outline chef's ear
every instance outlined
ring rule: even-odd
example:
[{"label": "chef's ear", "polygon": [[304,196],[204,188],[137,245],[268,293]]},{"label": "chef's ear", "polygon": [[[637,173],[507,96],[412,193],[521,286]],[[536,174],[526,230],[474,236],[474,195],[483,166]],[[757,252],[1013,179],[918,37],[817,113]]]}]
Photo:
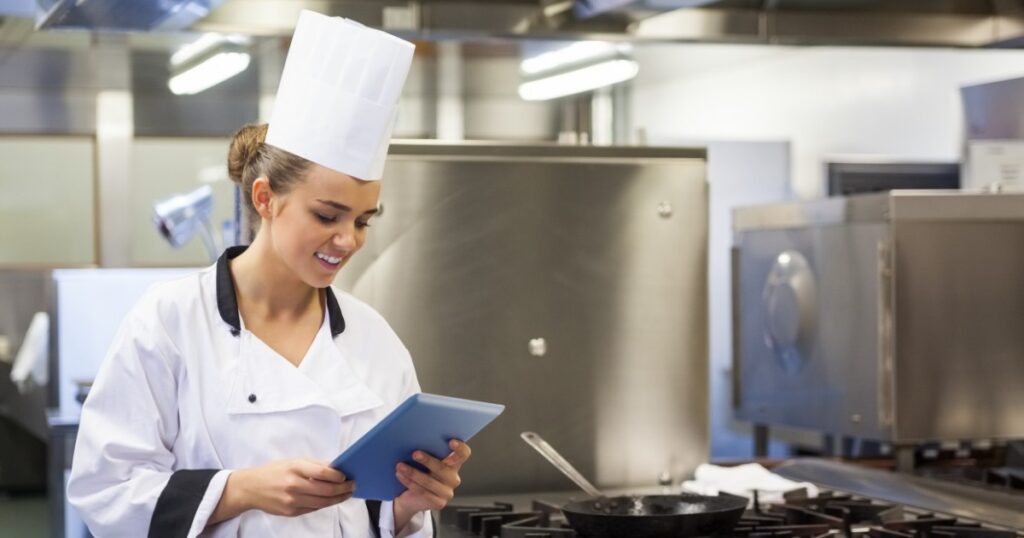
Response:
[{"label": "chef's ear", "polygon": [[270,219],[273,214],[272,207],[273,193],[271,189],[269,179],[265,177],[260,177],[253,181],[251,196],[252,202],[257,213],[264,219]]}]

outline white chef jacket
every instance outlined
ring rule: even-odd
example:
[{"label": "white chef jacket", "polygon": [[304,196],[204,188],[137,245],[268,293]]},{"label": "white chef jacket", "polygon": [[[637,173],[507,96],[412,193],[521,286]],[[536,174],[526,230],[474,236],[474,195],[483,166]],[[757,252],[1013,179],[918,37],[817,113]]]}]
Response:
[{"label": "white chef jacket", "polygon": [[[275,516],[254,509],[206,529],[231,470],[262,465],[276,459],[305,458],[331,461],[419,387],[409,353],[385,320],[374,309],[349,295],[327,288],[324,322],[297,368],[244,328],[227,262],[245,249],[237,246],[225,252],[215,265],[192,275],[153,286],[126,316],[83,406],[67,496],[96,537],[323,537],[370,538],[375,532],[369,513],[379,511],[378,525],[382,537],[395,536],[392,502],[370,503],[355,499],[295,518]],[[433,536],[429,514],[420,513],[401,534],[407,537]]]}]

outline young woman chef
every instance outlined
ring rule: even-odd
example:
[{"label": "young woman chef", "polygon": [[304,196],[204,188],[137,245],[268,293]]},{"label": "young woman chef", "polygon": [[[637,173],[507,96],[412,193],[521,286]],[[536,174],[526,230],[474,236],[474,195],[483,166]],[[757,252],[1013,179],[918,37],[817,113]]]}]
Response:
[{"label": "young woman chef", "polygon": [[378,205],[379,183],[397,101],[412,59],[412,44],[343,19],[303,11],[289,51],[270,126],[247,126],[237,133],[230,148],[229,168],[261,225],[251,246],[229,248],[215,265],[198,274],[152,287],[125,319],[84,406],[67,496],[97,537],[183,536],[312,537],[431,536],[429,510],[442,508],[451,498],[470,449],[456,440],[443,461],[417,451],[413,456],[431,471],[425,474],[400,463],[395,474],[408,489],[391,502],[369,503],[350,498],[355,485],[326,464],[420,387],[408,352],[383,318],[367,305],[330,287],[338,271],[361,246]]}]

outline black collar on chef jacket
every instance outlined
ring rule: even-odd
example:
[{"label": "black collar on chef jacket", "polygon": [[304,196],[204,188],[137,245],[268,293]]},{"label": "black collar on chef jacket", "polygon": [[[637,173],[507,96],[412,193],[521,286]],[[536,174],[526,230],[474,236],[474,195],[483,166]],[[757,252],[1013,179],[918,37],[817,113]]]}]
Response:
[{"label": "black collar on chef jacket", "polygon": [[[231,333],[235,336],[239,336],[241,326],[235,288],[230,272],[228,262],[246,250],[247,246],[234,246],[226,249],[217,262],[216,273],[216,285],[218,309],[220,315],[224,322],[231,326]],[[336,337],[344,331],[345,323],[340,307],[331,287],[324,288],[332,337]]]}]

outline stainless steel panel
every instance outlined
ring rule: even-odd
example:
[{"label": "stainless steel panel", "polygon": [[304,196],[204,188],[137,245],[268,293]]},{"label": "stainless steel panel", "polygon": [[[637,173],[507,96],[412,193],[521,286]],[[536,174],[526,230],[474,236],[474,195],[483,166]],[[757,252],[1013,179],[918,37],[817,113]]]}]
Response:
[{"label": "stainless steel panel", "polygon": [[464,492],[519,491],[566,487],[566,480],[518,439],[522,430],[538,431],[599,485],[653,484],[663,470],[679,479],[707,457],[707,308],[706,283],[707,191],[702,151],[475,145],[392,145],[382,196],[385,212],[375,224],[367,246],[340,275],[339,284],[369,301],[387,318],[412,352],[425,391],[506,403],[508,411],[473,441],[474,456],[466,468]]},{"label": "stainless steel panel", "polygon": [[170,52],[132,51],[130,55],[130,67],[133,127],[136,136],[189,136],[194,137],[229,136],[243,124],[257,120],[259,112],[259,85],[258,62],[254,62],[244,71],[217,85],[195,95],[177,96],[168,90]]},{"label": "stainless steel panel", "polygon": [[895,227],[896,351],[898,359],[895,371],[897,438],[907,440],[988,438],[997,437],[1013,438],[1024,435],[1024,283],[1024,221],[980,223],[897,223]]},{"label": "stainless steel panel", "polygon": [[974,221],[1017,220],[1022,218],[1021,209],[1024,205],[1024,194],[1006,194],[968,193],[951,190],[903,190],[884,193],[828,198],[817,200],[738,208],[733,211],[733,228],[737,232],[771,229],[783,229],[813,226],[839,225],[861,222],[887,222],[891,220],[910,221]]},{"label": "stainless steel panel", "polygon": [[[880,277],[875,264],[879,244],[886,242],[886,226],[864,223],[850,226],[767,231],[736,236],[739,252],[739,350],[734,371],[740,376],[737,415],[752,422],[824,430],[836,434],[874,438],[882,435],[877,398],[880,374],[876,360],[880,344],[877,334],[880,308],[878,290]],[[779,283],[770,280],[782,257],[800,255],[808,261],[804,276],[814,282],[814,292],[795,282],[796,275]],[[788,343],[771,334],[772,327],[791,326],[799,336]],[[772,301],[772,284],[783,299]]]},{"label": "stainless steel panel", "polygon": [[[906,444],[923,441],[1024,437],[1024,394],[1018,389],[1024,381],[1024,333],[1019,329],[1024,307],[1024,196],[953,193],[897,192],[886,194],[744,209],[734,213],[735,239],[740,276],[733,289],[741,311],[735,326],[740,347],[735,359],[738,389],[737,415],[758,423],[800,427],[840,435]],[[788,261],[799,256],[807,259],[806,276],[799,276]]]},{"label": "stainless steel panel", "polygon": [[23,134],[33,133],[90,134],[95,131],[96,117],[96,58],[91,50],[57,50],[4,47],[0,47],[0,119],[0,132]]},{"label": "stainless steel panel", "polygon": [[889,199],[884,195],[866,195],[852,198],[829,198],[805,202],[794,202],[739,208],[733,210],[733,228],[735,232],[753,231],[767,229],[782,229],[797,228],[815,225],[836,225],[854,222],[879,222],[887,216]]}]

